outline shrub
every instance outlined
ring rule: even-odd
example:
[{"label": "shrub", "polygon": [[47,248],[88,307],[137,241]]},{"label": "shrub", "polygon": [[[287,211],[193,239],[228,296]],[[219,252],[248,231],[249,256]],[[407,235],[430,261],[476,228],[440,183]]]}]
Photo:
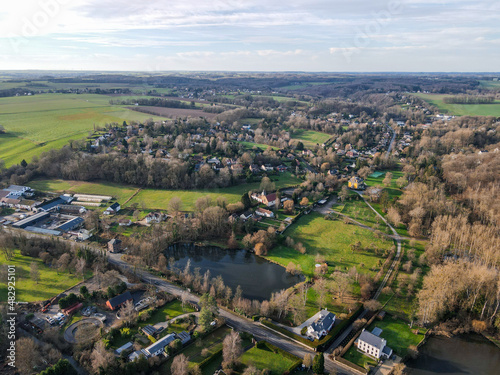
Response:
[{"label": "shrub", "polygon": [[305,335],[307,331],[307,327],[303,327],[300,332],[302,334],[300,335]]}]

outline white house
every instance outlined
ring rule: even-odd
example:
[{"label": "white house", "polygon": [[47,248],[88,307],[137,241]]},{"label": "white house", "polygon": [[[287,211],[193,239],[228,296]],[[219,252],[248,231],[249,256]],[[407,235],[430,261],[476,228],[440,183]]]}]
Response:
[{"label": "white house", "polygon": [[386,340],[380,337],[379,336],[382,330],[376,327],[372,332],[369,332],[364,329],[359,337],[355,343],[358,349],[358,350],[371,357],[378,359],[382,357],[389,358],[393,352],[391,348],[386,345],[387,344]]},{"label": "white house", "polygon": [[119,203],[116,202],[114,203],[104,211],[105,216],[106,215],[109,215],[114,214],[120,211],[121,207]]},{"label": "white house", "polygon": [[265,217],[272,218],[275,216],[273,212],[272,211],[261,208],[257,208],[257,210],[255,212],[257,215]]},{"label": "white house", "polygon": [[310,338],[319,340],[322,337],[328,334],[335,322],[336,316],[332,313],[325,309],[319,312],[319,316],[307,329],[307,334]]},{"label": "white house", "polygon": [[158,356],[166,352],[164,350],[166,346],[167,346],[176,339],[176,335],[172,333],[162,338],[148,347],[144,349],[144,351],[146,355],[146,357]]},{"label": "white house", "polygon": [[163,214],[159,212],[150,212],[145,218],[145,220],[147,224],[154,223],[160,223],[163,219]]}]

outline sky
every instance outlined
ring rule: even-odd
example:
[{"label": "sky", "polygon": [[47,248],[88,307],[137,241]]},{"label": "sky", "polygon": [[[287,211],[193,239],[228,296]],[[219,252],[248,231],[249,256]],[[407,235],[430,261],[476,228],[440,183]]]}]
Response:
[{"label": "sky", "polygon": [[42,69],[47,70],[110,70],[158,72],[175,70],[186,71],[273,71],[379,72],[398,71],[421,72],[500,72],[500,1],[464,0],[170,0],[125,1],[121,0],[18,0],[5,2],[0,9],[0,70]]}]

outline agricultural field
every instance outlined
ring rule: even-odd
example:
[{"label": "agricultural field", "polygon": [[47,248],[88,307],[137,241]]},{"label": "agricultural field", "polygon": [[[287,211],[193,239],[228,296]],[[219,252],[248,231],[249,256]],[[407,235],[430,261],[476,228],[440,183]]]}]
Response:
[{"label": "agricultural field", "polygon": [[[143,106],[139,107],[127,107],[127,109],[134,111],[139,108],[149,111],[157,116],[161,116],[165,118],[169,118],[188,117],[186,116],[195,117],[204,117],[208,119],[212,119],[216,117],[218,113],[213,113],[205,112],[200,109],[176,108],[159,107],[149,106]],[[138,114],[143,112],[137,111]],[[144,115],[148,115],[145,112]]]},{"label": "agricultural field", "polygon": [[270,148],[274,150],[278,150],[279,148],[277,147],[264,144],[260,144],[251,142],[243,141],[237,141],[237,143],[241,144],[248,148],[248,149],[252,149],[255,147],[263,151],[268,150],[266,149]]},{"label": "agricultural field", "polygon": [[301,254],[294,249],[281,245],[271,250],[267,258],[286,267],[290,261],[301,265],[304,275],[312,277],[315,266],[315,258],[317,253],[324,256],[330,272],[337,268],[345,270],[355,267],[362,272],[366,272],[377,264],[381,257],[376,256],[374,252],[365,250],[352,252],[350,246],[359,240],[363,248],[375,246],[381,249],[389,249],[394,243],[384,238],[377,238],[372,231],[353,225],[346,224],[338,220],[325,220],[322,214],[314,212],[302,217],[287,230],[286,235],[294,239],[296,243],[301,242],[307,249],[307,254]]},{"label": "agricultural field", "polygon": [[322,144],[332,137],[328,134],[320,132],[308,130],[296,130],[292,136],[292,139],[298,140],[302,142],[306,147],[312,148],[317,144]]},{"label": "agricultural field", "polygon": [[[64,272],[60,272],[47,266],[38,258],[32,258],[27,256],[23,256],[20,252],[16,250],[15,255],[11,260],[7,261],[4,255],[0,253],[0,264],[7,264],[15,266],[16,270],[16,301],[23,302],[33,302],[46,300],[53,297],[76,284],[82,280],[75,275]],[[38,283],[30,279],[30,267],[33,262],[37,264],[40,275],[40,279]],[[0,287],[0,300],[7,301],[7,284],[1,282]]]},{"label": "agricultural field", "polygon": [[149,118],[160,120],[165,118],[137,112],[121,106],[110,105],[109,100],[113,97],[100,95],[54,94],[42,94],[40,95],[0,98],[0,124],[5,128],[6,134],[0,134],[0,159],[4,160],[7,166],[18,163],[23,159],[30,161],[32,157],[54,148],[61,148],[71,140],[81,139],[86,136],[97,126],[103,126],[107,123],[129,121],[143,121]]},{"label": "agricultural field", "polygon": [[435,106],[444,113],[460,116],[493,116],[497,117],[500,116],[500,102],[498,100],[491,104],[452,104],[444,103],[442,99],[450,95],[438,94],[413,94],[416,96]]},{"label": "agricultural field", "polygon": [[480,86],[484,88],[493,89],[499,89],[500,87],[500,81],[484,80],[480,80]]}]

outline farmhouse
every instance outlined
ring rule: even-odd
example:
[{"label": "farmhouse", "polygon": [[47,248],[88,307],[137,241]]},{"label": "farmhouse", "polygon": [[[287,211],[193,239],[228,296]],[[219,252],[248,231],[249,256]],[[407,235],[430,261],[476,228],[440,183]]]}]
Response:
[{"label": "farmhouse", "polygon": [[276,169],[278,172],[282,172],[281,173],[286,171],[287,169],[287,167],[283,165],[278,165],[280,166],[276,167]]},{"label": "farmhouse", "polygon": [[275,216],[273,212],[272,211],[261,208],[258,208],[255,212],[257,215],[265,217],[272,218]]},{"label": "farmhouse", "polygon": [[133,297],[129,291],[114,297],[110,299],[106,302],[106,306],[112,310],[113,311],[117,310],[119,308],[123,305],[128,301],[133,301]]},{"label": "farmhouse", "polygon": [[106,215],[110,215],[119,212],[121,208],[119,203],[116,202],[114,203],[104,211],[105,216]]},{"label": "farmhouse", "polygon": [[266,194],[266,192],[264,191],[260,194],[255,193],[251,195],[251,198],[258,201],[259,202],[266,205],[266,206],[271,207],[275,205],[276,195],[277,197],[276,193]]},{"label": "farmhouse", "polygon": [[335,322],[336,316],[332,313],[325,309],[325,310],[320,311],[319,316],[307,329],[307,335],[313,339],[317,339],[318,340],[322,337],[328,334]]},{"label": "farmhouse", "polygon": [[244,212],[240,215],[240,219],[244,220],[245,221],[249,219],[253,216],[253,212],[250,210],[248,210]]},{"label": "farmhouse", "polygon": [[366,355],[379,359],[382,357],[389,358],[392,354],[392,349],[386,345],[386,340],[380,337],[379,336],[382,331],[380,328],[374,328],[373,332],[369,332],[364,329],[358,339],[356,340],[355,345],[357,345],[358,350],[362,352]]},{"label": "farmhouse", "polygon": [[348,182],[348,187],[355,190],[364,190],[366,187],[366,183],[365,185],[364,180],[359,177],[355,176],[353,176]]},{"label": "farmhouse", "polygon": [[119,226],[130,226],[132,223],[133,222],[129,219],[125,219],[127,218],[123,219],[120,219],[118,222]]},{"label": "farmhouse", "polygon": [[147,224],[154,223],[160,223],[163,219],[163,214],[159,212],[151,212],[146,216],[145,220]]}]

